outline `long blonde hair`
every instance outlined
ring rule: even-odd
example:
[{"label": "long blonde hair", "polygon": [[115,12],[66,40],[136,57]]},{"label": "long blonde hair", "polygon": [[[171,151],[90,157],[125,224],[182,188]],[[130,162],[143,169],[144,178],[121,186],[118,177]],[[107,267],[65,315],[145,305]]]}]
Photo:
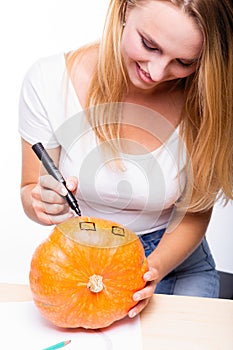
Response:
[{"label": "long blonde hair", "polygon": [[[169,0],[194,19],[202,32],[204,40],[202,53],[196,73],[184,80],[184,89],[185,101],[181,126],[181,133],[186,143],[187,149],[191,157],[193,177],[194,175],[191,201],[187,204],[188,192],[183,198],[181,202],[188,206],[190,212],[204,211],[210,209],[218,198],[224,199],[224,203],[233,198],[233,8],[231,0]],[[126,7],[143,5],[147,0],[111,0],[109,6],[102,38],[98,45],[99,51],[99,57],[86,100],[86,108],[106,104],[106,109],[113,102],[121,102],[127,90],[128,77],[121,54],[120,46]],[[93,127],[99,139],[103,141],[119,138],[119,132],[118,113],[105,113],[102,108],[103,113],[89,113],[89,122]],[[80,53],[90,48],[85,48],[71,55],[67,62],[69,72],[71,72],[71,66]],[[113,145],[113,151],[117,151]],[[154,0],[158,1],[168,1],[166,0]]]}]

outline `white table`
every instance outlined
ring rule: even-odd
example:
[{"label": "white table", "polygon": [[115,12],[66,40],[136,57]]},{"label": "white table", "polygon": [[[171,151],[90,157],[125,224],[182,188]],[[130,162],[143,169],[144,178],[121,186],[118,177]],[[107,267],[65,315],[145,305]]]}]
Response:
[{"label": "white table", "polygon": [[[233,349],[233,301],[224,299],[217,299],[190,297],[161,295],[155,295],[146,309],[141,314],[141,323],[143,339],[143,350],[225,350],[229,350]],[[9,302],[16,301],[20,302],[33,300],[28,285],[8,284],[0,284],[0,302]]]}]

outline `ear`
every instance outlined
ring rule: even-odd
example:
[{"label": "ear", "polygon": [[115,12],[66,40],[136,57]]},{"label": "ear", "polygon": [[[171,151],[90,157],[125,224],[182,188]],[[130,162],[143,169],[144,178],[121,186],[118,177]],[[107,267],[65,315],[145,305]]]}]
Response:
[{"label": "ear", "polygon": [[125,0],[123,5],[122,12],[122,19],[123,25],[126,21],[128,16],[129,7],[128,4],[128,0]]}]

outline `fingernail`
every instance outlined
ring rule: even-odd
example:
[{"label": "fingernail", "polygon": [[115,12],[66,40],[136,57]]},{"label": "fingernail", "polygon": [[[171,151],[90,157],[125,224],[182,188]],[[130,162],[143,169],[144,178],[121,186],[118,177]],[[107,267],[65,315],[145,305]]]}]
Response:
[{"label": "fingernail", "polygon": [[71,181],[70,181],[66,183],[68,184],[67,185],[69,189],[70,191],[71,189],[71,191],[75,189],[75,183]]},{"label": "fingernail", "polygon": [[136,316],[136,312],[134,311],[133,311],[129,313],[129,317],[132,318]]},{"label": "fingernail", "polygon": [[62,186],[61,190],[61,194],[62,196],[66,196],[68,193],[67,189],[63,186]]},{"label": "fingernail", "polygon": [[140,294],[135,294],[133,297],[134,301],[136,301],[140,300]]},{"label": "fingernail", "polygon": [[147,273],[144,274],[144,279],[146,279],[146,280],[151,278],[151,274],[147,272]]}]

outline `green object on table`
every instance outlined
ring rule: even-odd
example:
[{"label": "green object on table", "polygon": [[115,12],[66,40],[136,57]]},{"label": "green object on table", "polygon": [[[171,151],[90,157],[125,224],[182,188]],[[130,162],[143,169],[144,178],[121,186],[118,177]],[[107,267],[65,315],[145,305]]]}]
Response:
[{"label": "green object on table", "polygon": [[63,341],[54,345],[48,347],[43,349],[44,350],[55,350],[61,348],[65,346],[71,342],[71,340],[67,340],[69,341]]}]

